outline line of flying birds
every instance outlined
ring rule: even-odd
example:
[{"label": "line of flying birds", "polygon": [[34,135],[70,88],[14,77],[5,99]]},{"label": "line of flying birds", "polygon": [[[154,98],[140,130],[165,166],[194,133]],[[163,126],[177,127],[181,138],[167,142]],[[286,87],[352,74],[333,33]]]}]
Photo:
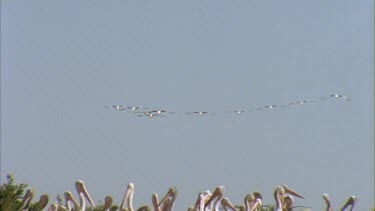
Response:
[{"label": "line of flying birds", "polygon": [[[293,190],[286,185],[277,186],[274,190],[274,196],[275,204],[271,205],[266,205],[262,204],[263,197],[260,192],[251,192],[246,194],[242,204],[236,205],[232,204],[228,198],[224,197],[225,187],[221,185],[216,187],[213,192],[207,191],[199,192],[197,198],[187,210],[190,211],[269,211],[291,211],[295,210],[311,211],[310,207],[304,206],[294,206],[294,196],[303,199],[305,198]],[[128,184],[122,201],[120,206],[113,204],[113,198],[109,195],[105,197],[104,204],[100,205],[95,205],[82,180],[76,180],[75,187],[79,197],[79,204],[70,191],[64,192],[65,204],[63,205],[62,199],[59,195],[56,201],[51,204],[48,211],[81,211],[90,210],[111,211],[115,210],[126,211],[134,211],[133,204],[134,186],[133,182]],[[173,185],[159,202],[158,193],[153,193],[151,198],[152,208],[148,205],[144,205],[135,210],[140,211],[173,211],[174,204],[177,197],[177,188]],[[47,206],[49,199],[48,194],[43,194],[38,202],[30,203],[34,195],[34,189],[28,189],[22,200],[24,205],[23,210],[42,210]],[[348,209],[353,210],[357,203],[357,196],[350,196],[340,210],[343,211]],[[324,193],[322,197],[326,205],[325,211],[333,211],[331,200],[328,194]],[[90,203],[91,207],[86,207],[86,200]]]},{"label": "line of flying birds", "polygon": [[[328,99],[341,99],[346,101],[350,101],[351,99],[350,97],[338,94],[332,94],[321,98],[317,100],[302,100],[289,103],[285,105],[277,105],[279,104],[271,105],[267,105],[254,109],[233,110],[229,110],[224,113],[242,114],[242,113],[259,111],[265,109],[284,108],[296,105],[303,105],[309,103],[316,103],[324,101]],[[118,105],[109,105],[104,107],[108,109],[113,109],[119,111],[123,111],[127,110],[132,111],[139,117],[146,117],[150,118],[157,117],[167,117],[168,114],[176,114],[172,112],[165,109],[152,109],[148,107],[140,106]],[[216,115],[216,113],[208,111],[191,111],[184,114],[193,115],[197,115],[201,116],[206,115]]]}]

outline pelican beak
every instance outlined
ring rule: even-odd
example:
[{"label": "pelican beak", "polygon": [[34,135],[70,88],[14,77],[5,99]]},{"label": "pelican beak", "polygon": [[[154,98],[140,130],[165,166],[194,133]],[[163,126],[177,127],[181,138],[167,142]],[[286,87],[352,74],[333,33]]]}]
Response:
[{"label": "pelican beak", "polygon": [[95,205],[91,197],[88,193],[86,188],[82,180],[78,180],[76,183],[76,188],[79,193],[83,193],[86,198],[93,207],[95,207]]},{"label": "pelican beak", "polygon": [[283,185],[281,186],[284,188],[285,192],[297,197],[304,199],[304,197],[303,197],[297,193],[293,190],[288,187],[289,186]]}]

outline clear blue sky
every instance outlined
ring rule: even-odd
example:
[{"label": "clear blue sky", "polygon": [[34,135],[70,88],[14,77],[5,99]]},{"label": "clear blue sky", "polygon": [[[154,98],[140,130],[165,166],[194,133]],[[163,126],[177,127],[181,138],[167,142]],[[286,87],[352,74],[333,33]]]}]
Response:
[{"label": "clear blue sky", "polygon": [[[323,210],[322,193],[330,193],[336,211],[350,195],[358,195],[358,210],[369,210],[374,204],[374,4],[372,0],[259,1],[196,0],[182,1],[121,0],[116,1],[17,1],[3,0],[1,4],[1,177],[3,182],[7,173],[13,172],[18,182],[25,182],[36,189],[36,198],[47,192],[54,201],[56,194],[69,190],[75,194],[74,181],[82,178],[96,203],[110,193],[119,205],[129,181],[135,184],[134,207],[151,203],[152,192],[162,195],[174,184],[178,190],[176,210],[184,210],[195,201],[198,193],[224,184],[226,190],[225,195],[235,204],[242,203],[244,194],[254,191],[262,191],[265,204],[274,204],[273,191],[277,185],[287,184],[307,198],[295,203],[311,206],[313,210]],[[225,110],[255,108],[271,104],[285,104],[299,100],[312,100],[335,93],[351,96],[353,101],[333,100],[292,107],[266,110],[238,115],[226,114]],[[158,119],[139,118],[129,111],[117,111],[103,108],[113,104],[139,105],[167,109],[177,114]],[[217,112],[215,116],[190,116],[183,113],[198,110]]]}]

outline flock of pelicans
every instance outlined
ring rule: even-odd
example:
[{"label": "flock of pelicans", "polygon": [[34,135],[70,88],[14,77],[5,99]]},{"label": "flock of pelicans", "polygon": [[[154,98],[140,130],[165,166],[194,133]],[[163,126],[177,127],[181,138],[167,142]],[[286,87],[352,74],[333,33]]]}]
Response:
[{"label": "flock of pelicans", "polygon": [[[262,194],[259,192],[255,192],[247,194],[244,199],[244,204],[240,205],[234,205],[228,200],[230,199],[224,197],[224,186],[217,186],[213,192],[207,191],[200,192],[194,204],[188,208],[188,211],[263,211],[267,210],[282,211],[291,211],[298,207],[307,208],[309,207],[294,206],[294,200],[293,196],[304,199],[304,198],[286,185],[282,185],[275,188],[274,193],[275,205],[272,206],[262,205]],[[77,180],[75,185],[79,198],[79,204],[74,198],[70,191],[64,192],[65,204],[63,205],[61,197],[57,197],[58,200],[52,203],[47,211],[81,211],[92,210],[111,211],[115,210],[126,211],[134,211],[133,205],[134,183],[129,183],[123,199],[120,206],[114,205],[113,203],[113,199],[110,195],[105,197],[104,205],[95,205],[86,188],[82,180]],[[169,189],[163,198],[159,201],[157,193],[152,193],[152,209],[149,205],[144,205],[135,210],[138,211],[173,211],[173,207],[177,196],[177,190],[174,186],[169,188]],[[29,211],[38,210],[42,210],[47,206],[49,199],[48,194],[43,194],[38,202],[34,203],[30,203],[35,193],[33,189],[28,189],[22,200],[23,204],[25,204],[24,209]],[[343,211],[350,207],[350,211],[353,210],[357,202],[357,196],[350,196],[341,209]],[[326,208],[325,211],[333,211],[329,195],[325,193],[323,195],[323,199],[326,204]],[[92,206],[86,209],[86,199]]]},{"label": "flock of pelicans", "polygon": [[[109,105],[104,107],[108,109],[113,109],[119,111],[126,111],[124,110],[132,111],[139,117],[146,117],[150,118],[157,117],[167,117],[168,114],[176,114],[172,112],[165,109],[151,109],[148,107],[140,106],[118,105]],[[265,109],[284,108],[296,105],[303,105],[307,103],[316,103],[324,101],[328,99],[336,98],[337,99],[342,99],[348,101],[352,98],[342,95],[338,94],[330,94],[332,95],[324,96],[317,100],[304,100],[292,102],[285,105],[267,105],[254,109],[233,110],[229,110],[224,113],[242,114],[242,113],[258,111]],[[208,111],[191,111],[184,114],[193,115],[200,115],[198,116],[207,115],[216,115],[216,113]]]}]

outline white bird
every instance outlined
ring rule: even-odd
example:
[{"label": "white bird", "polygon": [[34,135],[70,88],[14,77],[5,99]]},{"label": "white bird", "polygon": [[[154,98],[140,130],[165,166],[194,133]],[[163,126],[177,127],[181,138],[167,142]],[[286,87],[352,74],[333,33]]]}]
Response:
[{"label": "white bird", "polygon": [[215,113],[204,111],[197,111],[193,112],[188,112],[185,114],[190,114],[205,115],[209,114],[212,115],[217,115]]},{"label": "white bird", "polygon": [[77,180],[75,184],[77,192],[78,192],[80,199],[80,209],[84,211],[86,209],[82,209],[82,207],[85,207],[85,201],[84,199],[86,198],[92,206],[93,207],[95,207],[95,205],[91,197],[88,193],[86,188],[82,180]]},{"label": "white bird", "polygon": [[346,207],[347,209],[350,205],[351,206],[350,209],[350,211],[353,211],[355,206],[357,202],[357,197],[355,196],[350,196],[347,201],[344,205],[341,210],[342,211],[346,210]]},{"label": "white bird", "polygon": [[205,204],[204,207],[205,209],[211,205],[214,200],[215,199],[213,211],[219,211],[219,205],[223,197],[225,189],[224,186],[219,186],[217,187],[216,187],[214,192],[212,194],[208,200]]},{"label": "white bird", "polygon": [[120,211],[133,211],[133,204],[132,204],[134,192],[134,185],[133,183],[129,183],[127,186],[127,189],[122,202],[119,208]]},{"label": "white bird", "polygon": [[323,194],[323,199],[325,202],[327,206],[326,209],[326,211],[333,211],[333,210],[330,197],[328,197],[330,196],[326,193]]},{"label": "white bird", "polygon": [[331,94],[331,95],[324,97],[321,98],[321,101],[325,100],[329,98],[333,98],[346,100],[347,101],[351,101],[351,98],[350,97],[338,94]]}]

